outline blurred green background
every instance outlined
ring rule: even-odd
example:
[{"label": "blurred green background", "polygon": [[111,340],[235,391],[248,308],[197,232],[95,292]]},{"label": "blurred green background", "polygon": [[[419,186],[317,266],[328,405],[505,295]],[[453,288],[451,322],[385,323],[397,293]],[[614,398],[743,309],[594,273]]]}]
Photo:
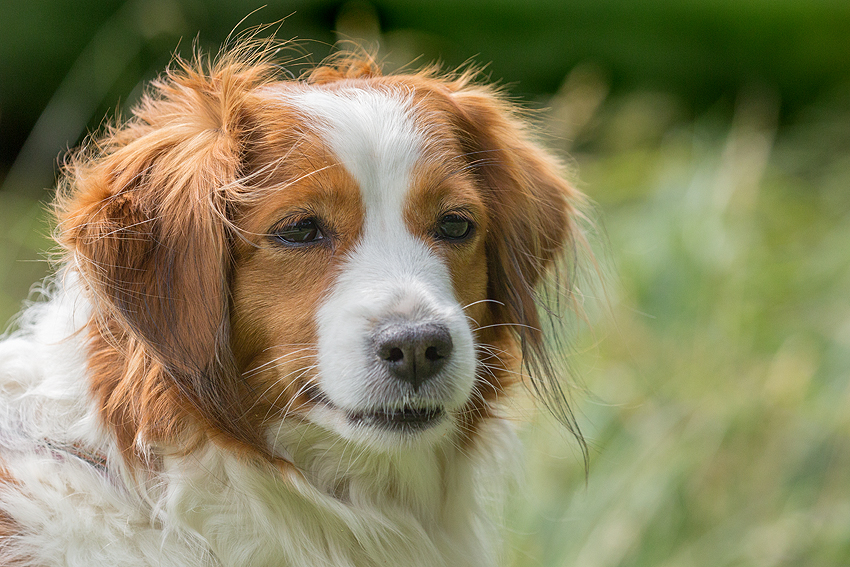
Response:
[{"label": "blurred green background", "polygon": [[573,325],[569,358],[576,375],[575,408],[591,449],[587,480],[577,444],[545,415],[527,415],[528,477],[508,517],[512,566],[850,566],[850,108],[850,2],[834,0],[659,0],[651,3],[604,0],[333,1],[329,0],[273,0],[241,22],[258,4],[217,0],[55,0],[3,2],[0,8],[0,319],[7,320],[18,310],[31,284],[48,273],[49,225],[45,214],[58,156],[115,111],[128,108],[176,49],[186,54],[195,40],[214,52],[231,30],[287,18],[276,35],[300,38],[318,61],[342,38],[377,46],[388,67],[441,60],[450,68],[472,59],[539,114],[549,145],[571,163],[575,181],[595,202],[591,237],[598,264],[585,266],[581,286],[586,323]]}]

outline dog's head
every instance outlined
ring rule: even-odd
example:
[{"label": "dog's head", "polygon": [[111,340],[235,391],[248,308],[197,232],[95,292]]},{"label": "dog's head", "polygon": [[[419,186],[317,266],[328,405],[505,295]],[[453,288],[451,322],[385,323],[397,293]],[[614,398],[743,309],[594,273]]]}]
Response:
[{"label": "dog's head", "polygon": [[[444,78],[434,73],[382,76],[371,62],[349,60],[315,69],[301,80],[278,80],[266,52],[249,58],[236,51],[209,66],[199,63],[178,65],[155,83],[130,120],[113,128],[67,161],[65,189],[58,202],[59,236],[95,303],[91,359],[93,392],[102,403],[105,420],[130,454],[144,444],[207,438],[274,456],[274,432],[288,421],[309,422],[347,438],[382,448],[446,437],[472,442],[481,420],[493,415],[494,402],[516,381],[522,367],[547,369],[534,288],[575,239],[574,207],[580,196],[563,180],[557,163],[537,144],[516,109],[488,87],[474,85],[468,76]],[[536,390],[554,391],[549,376],[530,376]]]}]

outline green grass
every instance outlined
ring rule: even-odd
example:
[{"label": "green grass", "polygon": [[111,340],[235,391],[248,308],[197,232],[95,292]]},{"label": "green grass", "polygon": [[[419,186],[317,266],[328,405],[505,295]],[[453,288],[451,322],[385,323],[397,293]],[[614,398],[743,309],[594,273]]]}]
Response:
[{"label": "green grass", "polygon": [[48,274],[47,252],[52,251],[52,242],[49,238],[50,230],[45,213],[46,209],[45,204],[20,193],[0,190],[0,333],[4,330],[9,319],[20,310],[22,301],[27,297],[30,287]]},{"label": "green grass", "polygon": [[708,116],[691,123],[671,123],[645,103],[640,121],[629,109],[651,96],[643,93],[606,103],[576,159],[581,185],[599,205],[603,227],[600,248],[610,267],[605,287],[608,299],[591,306],[591,331],[580,332],[572,359],[587,392],[576,394],[576,406],[591,447],[590,471],[585,485],[581,460],[564,447],[563,433],[543,422],[526,431],[531,472],[522,508],[511,524],[517,566],[695,566],[850,565],[850,214],[850,105],[833,100],[811,109],[777,133],[774,101],[769,93],[742,93],[731,126]]},{"label": "green grass", "polygon": [[[597,204],[598,222],[594,244],[606,284],[583,287],[589,326],[575,334],[570,360],[582,380],[574,404],[591,449],[587,480],[576,443],[542,414],[531,419],[526,429],[528,477],[509,517],[510,542],[515,566],[837,566],[850,564],[850,185],[850,104],[845,100],[823,101],[778,129],[774,97],[757,89],[742,93],[729,124],[712,113],[684,122],[675,99],[663,94],[637,93],[608,101],[591,71],[570,83],[552,105],[565,111],[551,127],[574,138],[570,150],[581,186]],[[0,196],[0,319],[16,312],[30,285],[47,272],[40,252],[50,248],[41,204],[6,190]],[[587,115],[569,114],[578,107]]]}]

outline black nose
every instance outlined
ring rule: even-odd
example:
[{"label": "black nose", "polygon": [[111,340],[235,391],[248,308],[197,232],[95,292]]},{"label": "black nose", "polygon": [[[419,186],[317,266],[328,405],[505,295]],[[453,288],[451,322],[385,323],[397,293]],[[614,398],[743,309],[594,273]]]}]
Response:
[{"label": "black nose", "polygon": [[379,359],[394,377],[412,385],[415,392],[425,382],[433,377],[443,368],[450,357],[453,347],[451,336],[447,327],[433,323],[393,323],[378,330],[375,335],[374,348]]}]

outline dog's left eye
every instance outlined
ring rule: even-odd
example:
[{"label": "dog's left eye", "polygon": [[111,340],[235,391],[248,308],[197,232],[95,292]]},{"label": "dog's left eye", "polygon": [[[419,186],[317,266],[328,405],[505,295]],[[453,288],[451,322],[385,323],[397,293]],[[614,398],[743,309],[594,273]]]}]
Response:
[{"label": "dog's left eye", "polygon": [[437,228],[437,236],[443,240],[458,241],[466,239],[471,233],[473,229],[473,225],[470,220],[458,214],[451,213],[444,216],[440,219]]},{"label": "dog's left eye", "polygon": [[313,218],[308,218],[300,220],[281,224],[272,229],[272,236],[277,239],[285,243],[295,245],[304,245],[313,243],[324,239],[325,237],[321,229],[317,220]]}]

